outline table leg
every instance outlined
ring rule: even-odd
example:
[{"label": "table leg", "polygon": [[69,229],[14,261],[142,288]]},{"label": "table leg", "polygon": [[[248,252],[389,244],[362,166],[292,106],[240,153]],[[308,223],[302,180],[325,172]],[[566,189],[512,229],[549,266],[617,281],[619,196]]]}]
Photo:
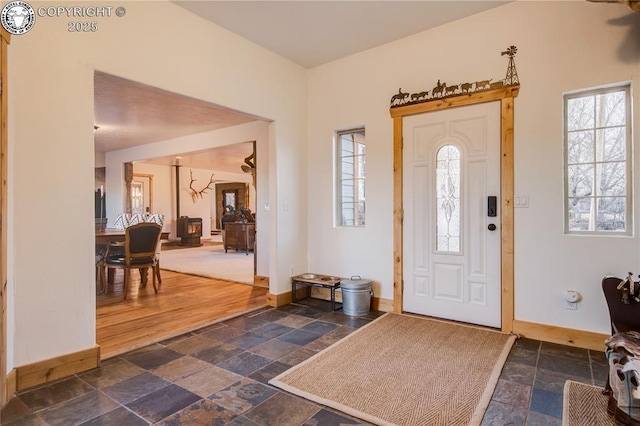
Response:
[{"label": "table leg", "polygon": [[335,311],[335,287],[331,287],[330,292],[331,290],[331,307],[332,311]]},{"label": "table leg", "polygon": [[294,304],[297,300],[296,283],[296,281],[292,281],[292,301]]}]

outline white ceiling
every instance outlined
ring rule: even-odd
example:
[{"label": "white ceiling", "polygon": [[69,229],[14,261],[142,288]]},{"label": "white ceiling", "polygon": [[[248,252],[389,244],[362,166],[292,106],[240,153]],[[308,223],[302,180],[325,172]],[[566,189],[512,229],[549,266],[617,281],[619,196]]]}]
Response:
[{"label": "white ceiling", "polygon": [[[510,1],[459,0],[439,1],[308,1],[304,0],[282,1],[177,1],[173,2],[208,20],[305,67],[311,67],[373,47],[504,4]],[[218,129],[260,119],[220,106],[100,72],[95,72],[95,140],[96,154]],[[226,171],[239,171],[251,143],[184,155],[183,164],[190,167]],[[176,160],[172,157],[154,159],[148,162],[167,165]]]},{"label": "white ceiling", "polygon": [[[94,76],[95,122],[96,130],[94,134],[95,148],[96,152],[106,152],[214,130],[257,120],[258,118],[227,109],[207,102],[177,94],[143,84],[100,72],[95,72]],[[252,153],[252,144],[248,142],[207,151],[182,155],[182,164],[189,167],[230,172],[240,172],[243,159]],[[152,159],[144,162],[165,165],[175,164],[175,156]]]},{"label": "white ceiling", "polygon": [[435,1],[308,1],[304,0],[290,1],[213,1],[173,0],[174,3],[220,26],[303,66],[309,68],[396,40],[453,21],[505,4],[511,1],[461,0]]}]

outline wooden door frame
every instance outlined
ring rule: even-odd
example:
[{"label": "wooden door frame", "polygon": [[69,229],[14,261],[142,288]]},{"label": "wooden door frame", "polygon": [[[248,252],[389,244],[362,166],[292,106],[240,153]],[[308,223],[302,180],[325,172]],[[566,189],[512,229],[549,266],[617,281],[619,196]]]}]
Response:
[{"label": "wooden door frame", "polygon": [[403,293],[404,289],[403,270],[403,215],[403,117],[452,108],[499,101],[501,105],[501,171],[500,175],[501,197],[501,329],[505,332],[513,331],[514,313],[514,212],[513,208],[514,190],[514,98],[518,95],[519,85],[433,100],[420,103],[390,108],[390,114],[393,119],[394,157],[393,164],[394,188],[393,203],[394,209],[393,272],[394,282],[393,311],[400,314],[403,310]]},{"label": "wooden door frame", "polygon": [[7,321],[6,297],[7,289],[7,222],[8,218],[7,195],[7,170],[8,136],[7,111],[8,107],[7,96],[7,47],[10,41],[10,34],[0,27],[0,101],[0,177],[1,181],[0,188],[0,280],[1,287],[0,294],[1,323],[0,328],[0,407],[4,407],[10,397],[14,392],[15,385],[9,385],[12,381],[7,379],[7,341],[6,337],[7,331],[6,325]]}]

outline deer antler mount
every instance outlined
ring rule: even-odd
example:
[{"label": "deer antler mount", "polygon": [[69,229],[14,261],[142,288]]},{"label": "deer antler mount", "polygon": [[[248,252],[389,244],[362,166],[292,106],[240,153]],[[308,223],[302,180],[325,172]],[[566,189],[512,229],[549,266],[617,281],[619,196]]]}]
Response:
[{"label": "deer antler mount", "polygon": [[202,199],[204,194],[209,190],[212,189],[211,185],[215,183],[213,178],[214,174],[212,172],[209,183],[202,190],[198,190],[193,187],[193,184],[198,180],[193,178],[193,173],[190,169],[190,182],[189,186],[191,193],[192,199],[195,204],[198,198]]}]

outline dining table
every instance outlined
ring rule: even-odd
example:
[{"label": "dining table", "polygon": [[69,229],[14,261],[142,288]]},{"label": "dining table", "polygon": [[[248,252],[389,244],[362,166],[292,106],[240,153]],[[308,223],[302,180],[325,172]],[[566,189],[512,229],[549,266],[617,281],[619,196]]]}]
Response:
[{"label": "dining table", "polygon": [[[123,229],[107,228],[103,230],[95,230],[95,244],[108,244],[111,242],[125,242],[125,230]],[[162,231],[160,238],[162,240],[167,240],[169,237],[169,232]]]}]

